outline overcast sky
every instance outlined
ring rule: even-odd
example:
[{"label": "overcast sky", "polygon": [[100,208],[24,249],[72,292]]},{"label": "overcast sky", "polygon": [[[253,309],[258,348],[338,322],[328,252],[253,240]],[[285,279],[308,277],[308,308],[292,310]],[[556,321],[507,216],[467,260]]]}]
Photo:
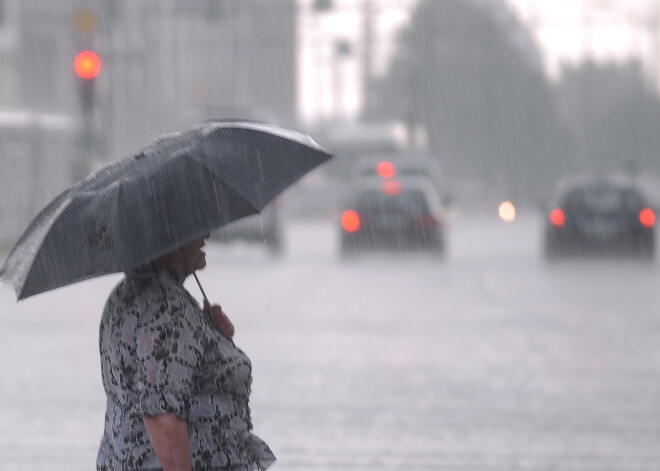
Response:
[{"label": "overcast sky", "polygon": [[656,43],[660,47],[660,15],[660,1],[656,0],[507,0],[516,10],[524,22],[533,30],[538,41],[546,56],[546,62],[550,75],[556,76],[560,62],[578,62],[584,57],[585,52],[600,60],[610,59],[619,60],[631,57],[640,58],[646,63],[649,71],[653,69],[653,64],[657,64]]},{"label": "overcast sky", "polygon": [[[660,69],[660,0],[505,0],[510,3],[522,21],[531,29],[543,52],[547,71],[550,77],[557,78],[562,63],[577,63],[587,54],[599,60],[624,60],[631,57],[641,59],[650,75],[657,75],[654,71]],[[311,9],[311,0],[299,0],[303,12],[299,26],[301,53],[299,75],[300,85],[299,98],[301,118],[311,122],[322,116],[328,117],[337,113],[348,118],[356,116],[362,104],[361,91],[359,87],[361,70],[362,1],[338,0],[334,13],[315,15]],[[376,73],[382,72],[392,51],[394,33],[408,22],[409,10],[416,0],[371,0],[376,16],[374,36],[378,36],[378,44],[374,49],[373,66]],[[352,47],[351,54],[340,60],[333,60],[334,51],[332,45],[335,40],[347,40]]]}]

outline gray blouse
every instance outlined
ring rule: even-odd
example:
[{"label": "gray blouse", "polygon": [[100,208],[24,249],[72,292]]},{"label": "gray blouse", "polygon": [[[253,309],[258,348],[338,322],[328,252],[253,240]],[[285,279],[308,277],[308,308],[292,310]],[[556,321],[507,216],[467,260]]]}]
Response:
[{"label": "gray blouse", "polygon": [[264,469],[275,461],[274,455],[265,443],[252,433],[249,400],[251,381],[251,364],[249,358],[214,327],[208,315],[203,312],[196,301],[183,286],[184,277],[154,263],[129,272],[111,294],[104,309],[100,327],[100,352],[103,384],[107,398],[104,433],[97,458],[97,471],[134,470],[159,470],[160,466],[149,439],[142,417],[171,413],[187,422],[193,470],[241,470]]}]

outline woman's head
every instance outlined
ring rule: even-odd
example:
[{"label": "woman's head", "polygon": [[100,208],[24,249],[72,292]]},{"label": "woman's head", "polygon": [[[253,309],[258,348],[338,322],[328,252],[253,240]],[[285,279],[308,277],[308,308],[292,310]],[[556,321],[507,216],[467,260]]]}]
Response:
[{"label": "woman's head", "polygon": [[177,248],[157,259],[160,264],[174,271],[187,276],[206,266],[206,255],[202,248],[205,244],[205,239],[209,238],[209,233]]}]

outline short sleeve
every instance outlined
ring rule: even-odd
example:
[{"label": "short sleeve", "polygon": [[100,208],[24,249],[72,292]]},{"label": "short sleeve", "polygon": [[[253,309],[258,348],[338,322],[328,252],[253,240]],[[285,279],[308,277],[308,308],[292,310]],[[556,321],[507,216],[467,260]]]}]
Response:
[{"label": "short sleeve", "polygon": [[137,358],[136,379],[139,397],[139,408],[141,415],[152,416],[164,414],[174,414],[183,420],[187,420],[190,408],[193,374],[200,360],[202,351],[200,331],[194,325],[195,317],[191,311],[193,307],[182,303],[173,303],[165,301],[158,308],[154,308],[136,328],[136,350]]}]

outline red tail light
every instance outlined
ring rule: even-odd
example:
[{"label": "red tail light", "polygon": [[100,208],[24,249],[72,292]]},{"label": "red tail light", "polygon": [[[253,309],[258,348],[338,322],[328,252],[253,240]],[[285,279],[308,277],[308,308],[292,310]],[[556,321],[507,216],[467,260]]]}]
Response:
[{"label": "red tail light", "polygon": [[401,192],[401,185],[399,181],[393,180],[384,180],[381,186],[381,189],[384,194],[391,196],[399,195]]},{"label": "red tail light", "polygon": [[382,178],[386,179],[394,177],[396,173],[396,169],[394,165],[390,162],[386,161],[382,161],[377,164],[376,169],[377,174]]},{"label": "red tail light", "polygon": [[431,216],[425,215],[426,216],[422,216],[417,219],[417,223],[420,227],[425,228],[432,228],[436,227],[440,225],[440,223],[438,220]]},{"label": "red tail light", "polygon": [[360,227],[360,218],[357,212],[353,210],[346,210],[342,215],[341,222],[343,229],[348,232],[351,233],[358,231]]},{"label": "red tail light", "polygon": [[560,208],[554,208],[550,213],[550,222],[556,227],[561,227],[565,225],[566,221],[566,217],[564,211]]},{"label": "red tail light", "polygon": [[646,227],[652,227],[655,225],[656,217],[654,211],[650,208],[644,208],[639,214],[639,220],[642,225]]}]

